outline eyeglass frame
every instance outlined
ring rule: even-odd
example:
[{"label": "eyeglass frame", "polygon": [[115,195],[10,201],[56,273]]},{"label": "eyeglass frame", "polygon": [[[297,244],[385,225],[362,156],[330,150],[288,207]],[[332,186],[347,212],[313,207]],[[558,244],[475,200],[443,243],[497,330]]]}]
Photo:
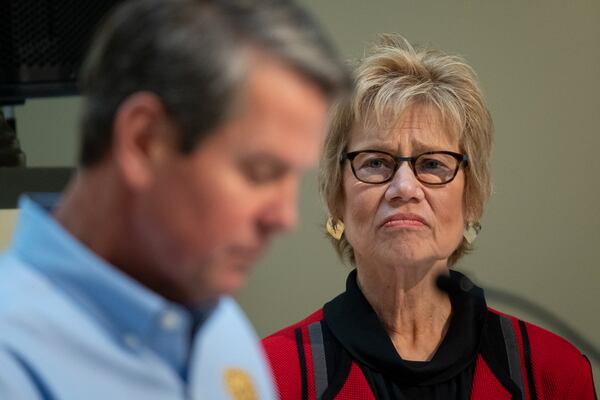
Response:
[{"label": "eyeglass frame", "polygon": [[[422,153],[416,156],[395,156],[387,152],[379,150],[368,149],[364,150],[361,150],[349,152],[343,151],[340,156],[340,164],[347,160],[350,161],[350,166],[354,176],[358,181],[369,184],[381,184],[390,182],[394,177],[396,173],[404,161],[408,162],[415,177],[418,181],[426,185],[444,185],[452,182],[455,178],[460,168],[463,163],[468,163],[469,159],[468,155],[449,151],[431,151]],[[395,167],[389,178],[380,182],[370,182],[364,181],[358,177],[354,167],[353,160],[359,153],[378,153],[390,156],[395,161]],[[442,154],[449,155],[456,159],[458,163],[452,176],[449,180],[439,183],[435,183],[425,182],[420,179],[416,171],[415,167],[417,159],[425,155],[431,155],[433,154]]]}]

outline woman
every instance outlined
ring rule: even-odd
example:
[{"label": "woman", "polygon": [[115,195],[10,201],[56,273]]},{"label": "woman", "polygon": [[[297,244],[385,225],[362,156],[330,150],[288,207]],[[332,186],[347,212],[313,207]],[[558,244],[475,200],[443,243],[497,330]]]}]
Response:
[{"label": "woman", "polygon": [[[487,308],[482,291],[461,274],[449,269],[468,250],[480,227],[479,221],[491,190],[489,164],[492,139],[492,122],[473,71],[462,59],[433,50],[415,49],[401,37],[386,36],[357,70],[356,88],[350,101],[335,110],[322,161],[320,188],[331,215],[326,227],[340,256],[356,268],[348,277],[346,291],[307,318],[264,339],[264,343],[282,399],[594,399],[594,390],[590,364],[574,347],[556,335],[528,323]],[[435,285],[441,275],[443,291]]]}]

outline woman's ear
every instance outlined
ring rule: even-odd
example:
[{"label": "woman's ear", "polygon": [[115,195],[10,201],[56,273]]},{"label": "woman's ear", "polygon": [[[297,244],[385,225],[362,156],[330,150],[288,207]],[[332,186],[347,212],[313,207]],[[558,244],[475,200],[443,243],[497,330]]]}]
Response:
[{"label": "woman's ear", "polygon": [[175,127],[167,114],[159,97],[152,93],[146,92],[138,92],[125,99],[117,110],[113,125],[113,138],[112,151],[121,175],[128,186],[134,189],[141,189],[147,186],[153,180],[157,165],[163,161],[167,155],[175,151],[176,136],[174,131]]}]

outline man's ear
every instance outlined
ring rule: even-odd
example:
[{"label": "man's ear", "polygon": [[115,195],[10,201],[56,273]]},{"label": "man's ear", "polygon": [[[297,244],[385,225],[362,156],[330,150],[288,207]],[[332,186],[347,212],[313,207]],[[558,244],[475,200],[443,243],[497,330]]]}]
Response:
[{"label": "man's ear", "polygon": [[171,153],[175,150],[175,128],[168,115],[159,97],[152,93],[146,92],[139,92],[130,96],[123,101],[116,113],[113,126],[113,140],[112,149],[119,170],[123,178],[130,187],[141,189],[148,185],[154,178],[157,166]]}]

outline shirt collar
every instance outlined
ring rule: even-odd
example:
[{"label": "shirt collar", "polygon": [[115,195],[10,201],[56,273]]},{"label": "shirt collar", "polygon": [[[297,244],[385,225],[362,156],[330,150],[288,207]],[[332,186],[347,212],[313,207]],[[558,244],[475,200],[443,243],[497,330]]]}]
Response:
[{"label": "shirt collar", "polygon": [[43,208],[30,199],[23,197],[20,201],[20,213],[12,245],[12,251],[29,266],[42,274],[65,293],[79,307],[126,347],[134,351],[147,347],[151,349],[171,365],[179,373],[185,375],[191,344],[191,330],[197,326],[196,320],[204,320],[209,310],[196,309],[192,312],[177,304],[170,302],[142,285],[110,264],[87,248],[67,231]]},{"label": "shirt collar", "polygon": [[[482,290],[474,285],[469,293],[461,292],[452,293],[450,297],[452,305],[452,315],[447,333],[431,361],[424,363],[413,363],[404,361],[398,354],[388,334],[371,306],[358,287],[356,269],[348,275],[346,291],[325,305],[323,309],[325,322],[333,334],[346,350],[359,362],[394,379],[411,384],[430,384],[444,381],[456,375],[474,361],[477,355],[487,309]],[[467,279],[464,275],[452,270],[451,276]]]}]

